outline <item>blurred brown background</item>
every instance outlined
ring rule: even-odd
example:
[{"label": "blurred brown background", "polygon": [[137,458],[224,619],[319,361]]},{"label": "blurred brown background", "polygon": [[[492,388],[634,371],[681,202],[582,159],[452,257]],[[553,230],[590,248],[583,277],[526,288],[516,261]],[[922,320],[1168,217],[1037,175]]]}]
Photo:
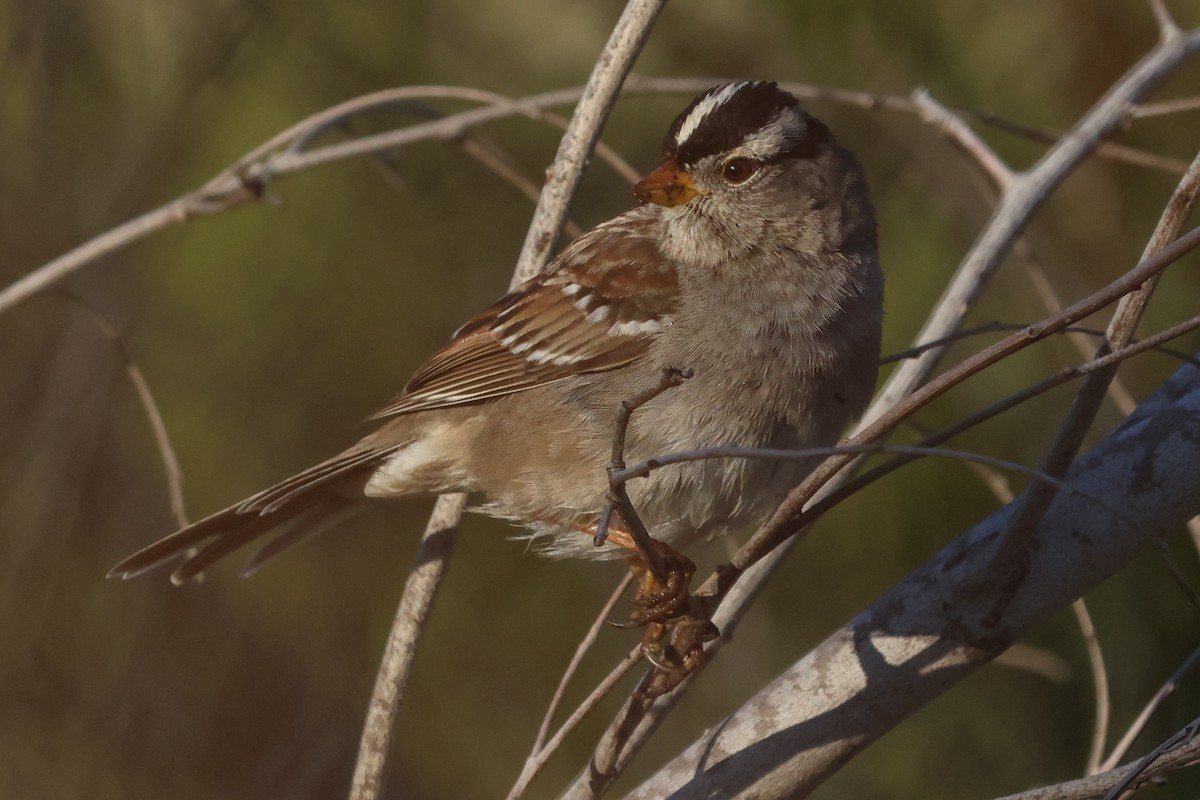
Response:
[{"label": "blurred brown background", "polygon": [[[214,569],[202,585],[173,589],[162,575],[120,584],[103,578],[115,561],[173,528],[162,469],[146,420],[114,347],[77,304],[55,295],[34,298],[0,319],[0,798],[324,798],[344,795],[378,658],[429,504],[389,503],[240,580],[237,562]],[[196,519],[341,448],[460,322],[504,290],[532,205],[453,145],[423,144],[397,154],[398,184],[361,161],[328,166],[278,182],[268,203],[176,227],[82,271],[65,285],[112,320],[155,393],[183,466],[189,515]],[[619,11],[620,3],[474,0],[329,2],[140,0],[0,0],[0,282],[4,285],[72,247],[195,186],[288,124],[349,97],[400,84],[461,84],[517,95],[583,83]],[[756,1],[674,3],[661,18],[636,71],[643,75],[760,77],[904,94],[924,84],[940,101],[1062,131],[1153,44],[1157,33],[1146,5],[1115,0],[945,0],[925,4]],[[503,524],[470,517],[421,652],[398,733],[390,798],[501,797],[516,776],[560,671],[622,570],[618,564],[551,563],[526,552]],[[736,638],[637,763],[642,770],[673,752],[997,503],[966,467],[941,461],[910,467],[829,516],[772,585]],[[1076,624],[1066,612],[1030,637],[1072,665],[1065,684],[992,665],[886,738],[824,787],[821,797],[984,798],[1080,774],[1095,705]],[[886,350],[903,349],[989,211],[980,183],[949,145],[908,116],[811,105],[862,158],[873,181],[889,287]],[[1093,160],[1058,191],[1029,235],[1062,295],[1073,300],[1133,265],[1177,175]],[[1145,556],[1088,598],[1109,660],[1117,731],[1200,640],[1198,619],[1156,558]],[[1067,342],[1052,341],[980,377],[921,415],[922,425],[940,427],[1077,357]],[[1060,390],[962,439],[960,446],[1036,464],[1071,394]],[[639,169],[653,166],[662,134],[686,96],[623,100],[604,137]],[[1188,161],[1200,143],[1198,113],[1136,122],[1120,141]],[[1018,263],[1001,271],[974,320],[1033,321],[1043,314]],[[558,132],[520,119],[485,130],[536,180],[556,149]],[[628,184],[596,162],[573,213],[587,227],[631,205]],[[1196,312],[1197,272],[1183,264],[1168,274],[1142,330],[1151,331]],[[548,796],[583,764],[591,740],[612,713],[612,704],[552,764],[533,796]],[[636,633],[606,630],[569,699],[578,699],[636,640]],[[1143,750],[1194,717],[1200,693],[1194,676],[1152,722]],[[1145,396],[1176,364],[1155,353],[1122,371],[1137,397]],[[1042,146],[990,131],[986,135],[1016,167],[1032,163]],[[1189,66],[1156,96],[1200,94],[1200,68]],[[1200,582],[1189,540],[1178,532],[1171,542],[1184,573]],[[1200,780],[1185,774],[1151,796],[1192,797]],[[1169,2],[1184,25],[1200,24],[1194,4]],[[383,128],[408,118],[383,114],[359,124]]]}]

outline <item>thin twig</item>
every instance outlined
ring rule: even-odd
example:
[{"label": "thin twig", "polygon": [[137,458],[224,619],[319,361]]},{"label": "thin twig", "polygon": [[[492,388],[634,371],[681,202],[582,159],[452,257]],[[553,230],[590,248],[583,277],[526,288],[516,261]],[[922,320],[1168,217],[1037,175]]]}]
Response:
[{"label": "thin twig", "polygon": [[934,99],[927,89],[922,87],[913,92],[913,101],[923,119],[937,127],[946,136],[963,150],[980,168],[996,189],[1003,191],[1009,188],[1016,179],[1016,174],[975,132],[962,118]]},{"label": "thin twig", "polygon": [[[527,199],[536,203],[541,192],[536,184],[521,172],[502,149],[485,137],[475,135],[464,137],[460,144],[464,152],[509,184]],[[580,225],[568,217],[564,222],[564,230],[569,237],[576,238],[584,232]]]},{"label": "thin twig", "polygon": [[[1114,787],[1118,786],[1126,776],[1130,776],[1139,766],[1139,760],[1096,775],[1006,796],[997,800],[1098,800]],[[1200,736],[1191,741],[1183,743],[1169,752],[1158,757],[1140,772],[1139,779],[1142,784],[1158,779],[1175,770],[1193,765],[1200,754]],[[1129,787],[1121,787],[1122,792]]]},{"label": "thin twig", "polygon": [[[1159,345],[1200,328],[1200,316],[1196,316],[1141,341],[1086,363],[1062,369],[1059,373],[1009,396],[925,439],[918,445],[928,447],[937,446],[1029,400],[1063,384],[1070,380],[1080,378],[1094,371],[1151,350],[1160,349]],[[811,526],[814,522],[841,502],[909,462],[908,456],[897,456],[844,483],[806,507],[795,523],[799,529]],[[1188,358],[1186,362],[1195,364],[1196,359]]]},{"label": "thin twig", "polygon": [[[1052,313],[1062,308],[1063,304],[1054,288],[1046,271],[1026,238],[1022,237],[1017,243],[1016,252],[1023,262],[1035,291],[1046,311]],[[1136,401],[1118,374],[1113,379],[1108,388],[1109,397],[1122,415],[1128,416],[1136,406]],[[1095,355],[1096,347],[1089,336],[1107,336],[1106,332],[1073,328],[1067,337],[1082,358],[1089,359]]]},{"label": "thin twig", "polygon": [[[1155,170],[1177,176],[1186,171],[1187,165],[1186,161],[1141,150],[1109,141],[1104,141],[1097,146],[1094,152],[1096,157],[1112,161]],[[1062,136],[1062,132],[1040,128],[1011,120],[986,111],[956,109],[956,113],[973,121],[1028,140],[1054,145]]]},{"label": "thin twig", "polygon": [[112,345],[134,387],[150,427],[164,469],[171,512],[178,527],[182,528],[188,526],[182,482],[182,471],[165,423],[149,385],[143,373],[129,351],[122,336],[102,312],[77,294],[63,290],[57,290],[49,295],[67,300],[79,306],[107,338]]},{"label": "thin twig", "polygon": [[1084,600],[1080,598],[1072,602],[1072,610],[1076,618],[1085,646],[1089,665],[1093,680],[1093,689],[1096,708],[1092,736],[1085,771],[1085,775],[1093,775],[1112,767],[1101,767],[1101,761],[1108,735],[1111,705],[1107,671],[1098,636]]},{"label": "thin twig", "polygon": [[1136,106],[1130,116],[1134,118],[1146,118],[1200,110],[1200,97],[1187,97],[1153,103],[1146,103]]},{"label": "thin twig", "polygon": [[[915,411],[961,382],[1027,346],[1059,331],[1122,297],[1200,245],[1200,226],[1193,229],[1113,282],[1083,299],[1018,333],[1014,334],[963,360],[882,413],[846,442],[853,444],[861,444],[880,440]],[[854,456],[842,455],[827,459],[805,478],[801,485],[792,491],[770,520],[755,533],[739,552],[739,559],[750,565],[761,558],[778,543],[800,529],[803,507],[834,474],[853,460]]]},{"label": "thin twig", "polygon": [[1149,719],[1165,700],[1178,686],[1184,675],[1200,662],[1200,648],[1196,648],[1155,693],[1142,709],[1106,759],[1100,765],[1100,770],[1112,770],[1126,754],[1136,738],[1141,733]]},{"label": "thin twig", "polygon": [[669,367],[662,368],[658,381],[633,397],[619,402],[614,429],[610,463],[607,468],[609,489],[605,505],[601,513],[594,538],[596,547],[603,545],[608,535],[613,513],[620,515],[652,575],[661,582],[666,580],[667,572],[662,553],[655,544],[628,496],[625,486],[626,480],[613,477],[625,469],[624,455],[627,430],[633,413],[646,403],[672,388],[676,388],[692,377],[692,370]]},{"label": "thin twig", "polygon": [[627,571],[601,609],[579,645],[565,670],[544,716],[533,746],[530,759],[542,752],[554,716],[565,695],[565,691],[587,652],[595,641],[600,631],[604,629],[613,610],[632,581],[632,573]]},{"label": "thin twig", "polygon": [[[529,786],[568,735],[576,729],[581,721],[614,689],[617,683],[643,659],[641,648],[635,648],[601,681],[544,745],[540,743],[547,732],[553,706],[548,712],[538,736],[539,742],[527,759],[521,773],[506,799],[517,800],[524,795]],[[620,595],[632,579],[632,574],[628,574],[614,598],[619,599]],[[592,631],[598,631],[600,626],[594,626]],[[611,601],[605,611],[611,610]],[[565,680],[560,685],[560,690],[565,684]],[[594,633],[590,630],[589,635],[594,637]]]},{"label": "thin twig", "polygon": [[[1114,364],[1110,368],[1095,371],[1085,378],[1042,462],[1042,470],[1055,475],[1064,475],[1076,456],[1099,411],[1118,366]],[[1045,482],[1030,487],[1018,504],[996,557],[1019,570],[1027,566],[1027,560],[1015,558],[1016,554],[1026,551],[1028,543],[1036,534],[1037,525],[1054,498],[1056,487]],[[1199,152],[1168,201],[1142,256],[1143,261],[1162,251],[1178,234],[1200,195],[1200,154]],[[1112,349],[1127,345],[1132,339],[1158,280],[1157,273],[1140,283],[1119,301],[1107,330],[1106,340],[1096,355],[1101,357]],[[997,609],[1011,600],[1023,576],[1015,572],[1009,584],[1011,591],[997,598]],[[1174,41],[1179,36],[1166,36],[1167,23],[1160,19],[1166,43]]]},{"label": "thin twig", "polygon": [[[989,333],[1021,331],[1031,327],[1029,322],[1007,322],[1000,320],[994,320],[968,329],[963,329],[946,338],[892,353],[880,359],[880,366],[914,357],[928,350],[948,344],[965,340],[980,335]],[[1103,329],[1080,325],[1070,325],[1057,332],[1061,334],[1079,334],[1081,342],[1087,342],[1089,338],[1105,337],[1106,333]],[[1175,349],[1159,346],[1152,349],[1185,361],[1194,360],[1191,355]],[[1095,348],[1080,349],[1081,357],[1089,360],[1094,356]],[[1055,302],[1047,308],[1048,313],[1054,313],[1062,309],[1061,302]],[[1200,367],[1200,359],[1196,363]],[[1135,337],[1134,344],[1138,341]]]},{"label": "thin twig", "polygon": [[[1061,477],[1005,459],[959,449],[888,444],[876,442],[868,444],[841,444],[829,447],[804,448],[784,450],[767,448],[723,446],[696,449],[660,455],[623,469],[612,471],[610,481],[623,484],[632,479],[646,477],[653,471],[672,465],[712,459],[755,459],[779,461],[806,461],[816,457],[825,457],[833,455],[870,455],[882,453],[924,457],[941,457],[981,464],[1026,475],[1038,482],[1050,483],[1058,490],[1076,494],[1078,490]],[[1090,500],[1136,528],[1136,522],[1116,506],[1099,496],[1087,496]],[[1140,530],[1150,541],[1158,538],[1149,531]],[[735,558],[734,567],[742,568]]]},{"label": "thin twig", "polygon": [[1127,788],[1131,787],[1147,771],[1149,767],[1165,755],[1179,748],[1189,746],[1200,740],[1200,718],[1197,718],[1162,743],[1138,762],[1105,796],[1104,800],[1118,800]]}]

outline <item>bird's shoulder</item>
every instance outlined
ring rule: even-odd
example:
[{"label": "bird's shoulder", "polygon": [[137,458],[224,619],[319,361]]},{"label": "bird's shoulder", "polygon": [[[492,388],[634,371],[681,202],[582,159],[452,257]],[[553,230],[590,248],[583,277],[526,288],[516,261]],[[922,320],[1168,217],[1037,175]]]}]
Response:
[{"label": "bird's shoulder", "polygon": [[656,209],[639,207],[599,225],[569,244],[545,272],[522,284],[474,316],[419,368],[401,394],[373,418],[484,401],[585,373],[611,370],[633,362],[647,350],[655,335],[671,324],[679,288],[677,266],[662,253],[663,223]]}]

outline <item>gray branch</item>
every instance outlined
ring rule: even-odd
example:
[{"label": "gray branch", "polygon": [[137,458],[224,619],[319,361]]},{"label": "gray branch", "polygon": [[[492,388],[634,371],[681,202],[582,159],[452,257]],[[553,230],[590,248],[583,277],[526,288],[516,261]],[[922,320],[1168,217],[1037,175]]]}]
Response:
[{"label": "gray branch", "polygon": [[1004,650],[1023,633],[1109,577],[1145,549],[1162,544],[1145,533],[1175,530],[1200,511],[1200,369],[1187,364],[1095,449],[1078,460],[1067,478],[1088,494],[1105,496],[1141,525],[1136,529],[1079,495],[1058,495],[1021,558],[1030,561],[1026,579],[1016,586],[996,580],[1011,573],[1012,564],[997,562],[998,540],[1017,504],[1011,503],[975,526],[797,663],[632,793],[629,798],[704,798],[716,796],[804,797],[865,747]]},{"label": "gray branch", "polygon": [[[418,550],[417,565],[409,577],[387,642],[366,717],[350,793],[351,800],[375,800],[382,792],[395,721],[398,715],[414,657],[454,550],[457,527],[467,504],[465,495],[443,495],[438,498]],[[629,0],[587,83],[552,164],[510,284],[513,288],[542,270],[566,220],[570,203],[622,84],[666,0]]]}]

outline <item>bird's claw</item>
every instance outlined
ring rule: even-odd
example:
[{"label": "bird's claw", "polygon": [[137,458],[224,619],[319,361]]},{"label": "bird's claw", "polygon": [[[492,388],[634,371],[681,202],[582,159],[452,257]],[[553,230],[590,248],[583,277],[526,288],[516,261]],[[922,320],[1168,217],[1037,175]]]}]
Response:
[{"label": "bird's claw", "polygon": [[661,581],[647,568],[644,561],[635,562],[636,589],[632,601],[635,607],[630,616],[631,621],[639,625],[646,625],[655,622],[666,622],[685,613],[688,607],[690,582],[697,568],[693,562],[662,543],[657,542],[667,574]]},{"label": "bird's claw", "polygon": [[644,698],[651,699],[667,693],[676,687],[702,664],[705,658],[704,644],[716,638],[720,633],[710,620],[687,615],[666,623],[652,623],[648,626],[642,642],[642,654],[655,669],[648,682],[640,691]]},{"label": "bird's claw", "polygon": [[656,669],[640,693],[647,698],[652,698],[668,693],[701,665],[705,656],[703,644],[716,638],[720,633],[690,593],[690,581],[696,570],[695,564],[665,544],[657,542],[667,573],[661,581],[640,560],[633,565],[636,587],[630,621],[646,628],[641,647],[644,657]]}]

